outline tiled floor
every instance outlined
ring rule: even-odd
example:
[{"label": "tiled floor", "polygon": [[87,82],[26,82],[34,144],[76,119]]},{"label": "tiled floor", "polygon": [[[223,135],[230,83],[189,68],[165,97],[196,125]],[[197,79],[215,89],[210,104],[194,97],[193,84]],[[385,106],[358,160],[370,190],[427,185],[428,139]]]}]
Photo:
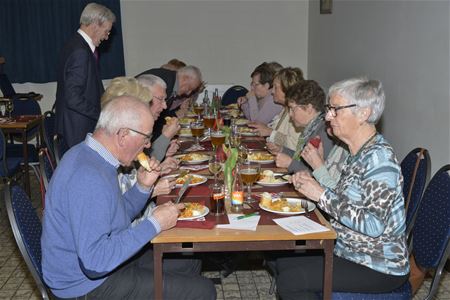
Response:
[{"label": "tiled floor", "polygon": [[[23,261],[12,234],[4,204],[3,197],[1,193],[0,214],[0,299],[39,299],[40,297],[35,284]],[[234,272],[225,278],[217,279],[221,277],[219,271],[212,271],[204,272],[204,275],[211,278],[216,278],[216,281],[220,281],[216,285],[218,299],[232,300],[245,299],[276,299],[275,295],[269,295],[270,279],[270,275],[265,271],[263,267],[257,266],[250,268],[245,266]],[[438,293],[435,299],[442,300],[450,300],[450,274],[446,272],[441,283]],[[37,186],[37,182],[32,174],[33,192],[32,198],[36,208],[40,210],[40,198]],[[424,299],[431,280],[427,279],[414,298],[414,300]]]}]

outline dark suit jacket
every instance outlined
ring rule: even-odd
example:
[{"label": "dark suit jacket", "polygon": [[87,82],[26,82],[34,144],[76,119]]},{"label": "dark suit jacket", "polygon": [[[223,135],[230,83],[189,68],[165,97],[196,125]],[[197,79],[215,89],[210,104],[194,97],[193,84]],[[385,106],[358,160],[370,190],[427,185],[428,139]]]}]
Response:
[{"label": "dark suit jacket", "polygon": [[165,82],[167,86],[166,90],[167,96],[167,109],[161,112],[159,118],[155,122],[153,129],[153,136],[152,141],[156,140],[160,136],[162,132],[162,128],[165,123],[165,117],[169,116],[171,117],[175,116],[176,109],[170,110],[172,104],[176,95],[173,95],[176,81],[176,77],[177,71],[168,70],[163,68],[156,68],[145,71],[135,77],[146,74],[151,74],[159,77]]},{"label": "dark suit jacket", "polygon": [[100,112],[100,98],[104,91],[98,68],[97,62],[88,44],[80,34],[76,33],[66,44],[63,49],[61,54],[57,72],[57,88],[55,108],[56,116],[56,132],[62,136],[63,140],[68,147],[72,147],[84,140],[87,133],[93,131],[98,120]]}]

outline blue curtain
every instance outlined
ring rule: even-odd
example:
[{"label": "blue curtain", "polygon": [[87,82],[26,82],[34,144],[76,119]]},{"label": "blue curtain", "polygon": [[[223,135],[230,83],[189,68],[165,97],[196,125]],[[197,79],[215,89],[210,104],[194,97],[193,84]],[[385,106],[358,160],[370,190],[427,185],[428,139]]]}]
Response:
[{"label": "blue curtain", "polygon": [[[79,18],[85,5],[93,1],[73,0],[0,0],[0,55],[5,57],[6,63],[3,68],[12,83],[22,83],[27,82],[42,83],[56,81],[56,70],[60,51],[65,43],[79,28]],[[102,78],[112,78],[125,75],[121,22],[120,0],[94,0],[95,2],[106,6],[113,11],[117,19],[108,41],[103,41],[99,48],[100,56],[100,69]]]}]

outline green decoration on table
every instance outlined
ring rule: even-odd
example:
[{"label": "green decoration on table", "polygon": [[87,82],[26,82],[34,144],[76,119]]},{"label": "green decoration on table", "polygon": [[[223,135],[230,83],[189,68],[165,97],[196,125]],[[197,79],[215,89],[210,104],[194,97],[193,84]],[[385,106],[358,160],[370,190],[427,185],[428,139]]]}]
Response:
[{"label": "green decoration on table", "polygon": [[238,157],[238,149],[234,148],[229,148],[230,152],[226,161],[224,165],[224,174],[225,182],[227,186],[229,192],[231,193],[232,186],[233,180],[233,169],[235,168]]}]

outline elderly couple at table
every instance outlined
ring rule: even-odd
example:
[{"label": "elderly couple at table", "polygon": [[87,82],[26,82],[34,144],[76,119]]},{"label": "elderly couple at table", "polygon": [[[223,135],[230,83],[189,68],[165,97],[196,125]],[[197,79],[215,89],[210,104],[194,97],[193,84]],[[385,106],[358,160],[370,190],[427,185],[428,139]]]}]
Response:
[{"label": "elderly couple at table", "polygon": [[[130,225],[142,209],[160,172],[158,162],[153,159],[149,161],[153,171],[148,173],[139,168],[136,184],[122,196],[117,181],[117,166],[130,164],[144,147],[149,147],[149,136],[154,122],[147,105],[131,97],[119,97],[106,105],[102,112],[94,134],[68,152],[56,171],[47,194],[43,225],[42,246],[43,253],[42,262],[44,278],[56,296],[62,298],[74,298],[82,296],[105,298],[153,298],[153,274],[151,250],[145,248],[149,241],[161,231],[174,227],[181,206],[168,203],[156,207],[135,226]],[[394,289],[407,280],[409,269],[404,231],[405,227],[400,168],[390,145],[374,128],[384,108],[384,93],[378,80],[353,79],[335,84],[330,90],[330,102],[327,107],[326,118],[330,123],[334,135],[344,143],[349,154],[338,156],[346,161],[330,157],[323,161],[323,138],[318,150],[305,140],[300,155],[312,165],[321,160],[322,174],[317,181],[306,172],[297,172],[291,179],[296,189],[318,204],[331,217],[331,222],[338,235],[335,251],[333,289],[339,291],[383,292]],[[278,258],[276,262],[278,290],[283,299],[305,299],[316,297],[316,292],[321,290],[322,257],[308,256]],[[188,259],[164,259],[164,298],[169,299],[215,299],[215,289],[211,281],[199,275],[200,261]],[[289,102],[290,114],[310,116],[309,110],[319,110],[308,100],[298,103]],[[306,81],[312,94],[321,97],[316,84]],[[314,117],[306,127],[315,126]],[[335,185],[328,185],[327,176]]]}]

